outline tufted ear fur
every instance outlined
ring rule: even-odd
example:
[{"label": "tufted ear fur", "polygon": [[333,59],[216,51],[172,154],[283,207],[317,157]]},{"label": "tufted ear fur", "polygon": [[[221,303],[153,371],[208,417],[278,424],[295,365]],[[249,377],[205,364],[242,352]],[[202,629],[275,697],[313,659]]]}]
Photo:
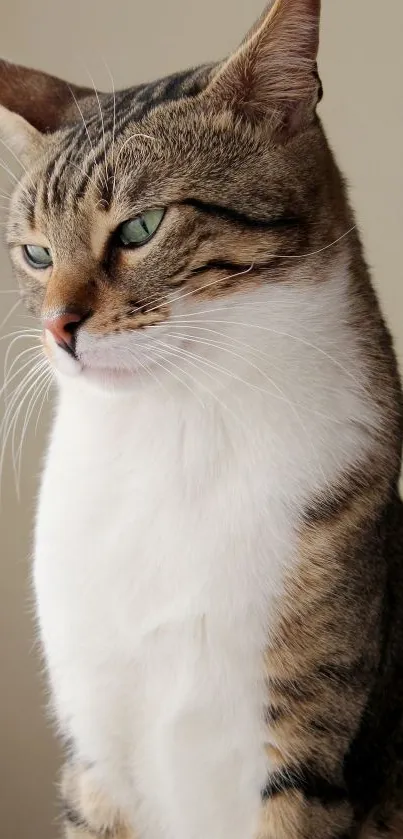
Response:
[{"label": "tufted ear fur", "polygon": [[13,152],[23,159],[30,156],[44,141],[43,135],[56,130],[68,122],[77,107],[73,97],[78,101],[93,94],[91,90],[74,86],[40,71],[32,70],[0,60],[0,136]]},{"label": "tufted ear fur", "polygon": [[218,106],[231,108],[255,121],[270,119],[274,128],[291,133],[297,131],[300,126],[311,119],[322,92],[316,64],[319,42],[320,0],[273,0],[238,50],[221,66],[211,82],[207,92]]}]

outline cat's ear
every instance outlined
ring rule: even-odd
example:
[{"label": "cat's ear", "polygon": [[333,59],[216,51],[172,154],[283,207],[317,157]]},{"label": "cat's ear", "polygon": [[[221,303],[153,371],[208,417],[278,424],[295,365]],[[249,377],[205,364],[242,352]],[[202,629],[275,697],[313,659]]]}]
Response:
[{"label": "cat's ear", "polygon": [[206,92],[219,107],[230,107],[255,121],[270,119],[274,127],[287,132],[295,132],[302,123],[311,119],[322,94],[321,84],[318,76],[316,63],[319,43],[320,0],[271,0],[269,6],[239,48],[217,71]]},{"label": "cat's ear", "polygon": [[59,79],[42,72],[25,68],[0,59],[0,136],[15,154],[24,159],[39,150],[44,141],[44,135],[60,128],[69,120],[80,99],[90,96],[92,92],[88,89],[71,85]]}]

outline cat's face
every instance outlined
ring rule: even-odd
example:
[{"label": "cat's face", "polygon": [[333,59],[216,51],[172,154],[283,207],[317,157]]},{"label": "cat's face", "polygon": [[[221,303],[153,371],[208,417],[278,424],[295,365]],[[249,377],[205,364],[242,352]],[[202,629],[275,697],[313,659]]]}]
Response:
[{"label": "cat's face", "polygon": [[[337,198],[325,191],[330,160],[314,110],[318,89],[315,68],[319,3],[279,0],[242,50],[223,66],[204,68],[115,95],[93,96],[86,91],[64,110],[62,126],[48,135],[30,128],[25,174],[14,195],[7,237],[12,260],[27,304],[42,320],[45,352],[60,372],[108,381],[132,376],[147,363],[152,343],[170,341],[175,346],[183,346],[178,329],[172,338],[172,323],[224,298],[231,302],[247,291],[287,280],[311,281],[311,274],[289,259],[313,252],[337,232]],[[286,33],[289,38],[291,77],[275,49]],[[279,74],[261,85],[261,72]],[[307,20],[312,27],[312,39],[306,37]]]}]

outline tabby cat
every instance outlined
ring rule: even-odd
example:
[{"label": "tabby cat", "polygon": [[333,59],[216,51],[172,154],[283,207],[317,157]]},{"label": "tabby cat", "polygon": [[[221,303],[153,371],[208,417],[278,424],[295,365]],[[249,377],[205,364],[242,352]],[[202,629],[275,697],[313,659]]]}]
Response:
[{"label": "tabby cat", "polygon": [[97,93],[3,61],[0,66],[1,134],[26,167],[12,200],[7,239],[24,300],[43,325],[43,347],[58,383],[57,408],[48,450],[37,519],[34,576],[39,625],[47,662],[55,715],[68,752],[62,785],[65,836],[69,839],[377,839],[403,836],[403,515],[398,493],[402,435],[402,399],[394,352],[373,291],[344,185],[315,110],[322,94],[317,68],[320,0],[274,0],[231,58],[113,94]]}]

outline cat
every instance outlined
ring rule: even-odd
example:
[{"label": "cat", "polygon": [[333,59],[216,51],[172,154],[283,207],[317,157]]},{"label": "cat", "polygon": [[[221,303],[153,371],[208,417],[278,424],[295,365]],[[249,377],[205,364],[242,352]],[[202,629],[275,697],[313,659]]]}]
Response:
[{"label": "cat", "polygon": [[67,758],[61,788],[65,837],[69,839],[377,839],[403,836],[403,516],[398,491],[402,436],[402,396],[392,342],[373,291],[346,189],[316,113],[322,90],[317,68],[320,0],[274,0],[230,58],[113,94],[97,93],[6,62],[0,64],[0,133],[25,168],[11,203],[7,240],[23,299],[43,328],[43,348],[57,382],[57,405],[46,458],[36,525],[33,582],[54,710]]}]

